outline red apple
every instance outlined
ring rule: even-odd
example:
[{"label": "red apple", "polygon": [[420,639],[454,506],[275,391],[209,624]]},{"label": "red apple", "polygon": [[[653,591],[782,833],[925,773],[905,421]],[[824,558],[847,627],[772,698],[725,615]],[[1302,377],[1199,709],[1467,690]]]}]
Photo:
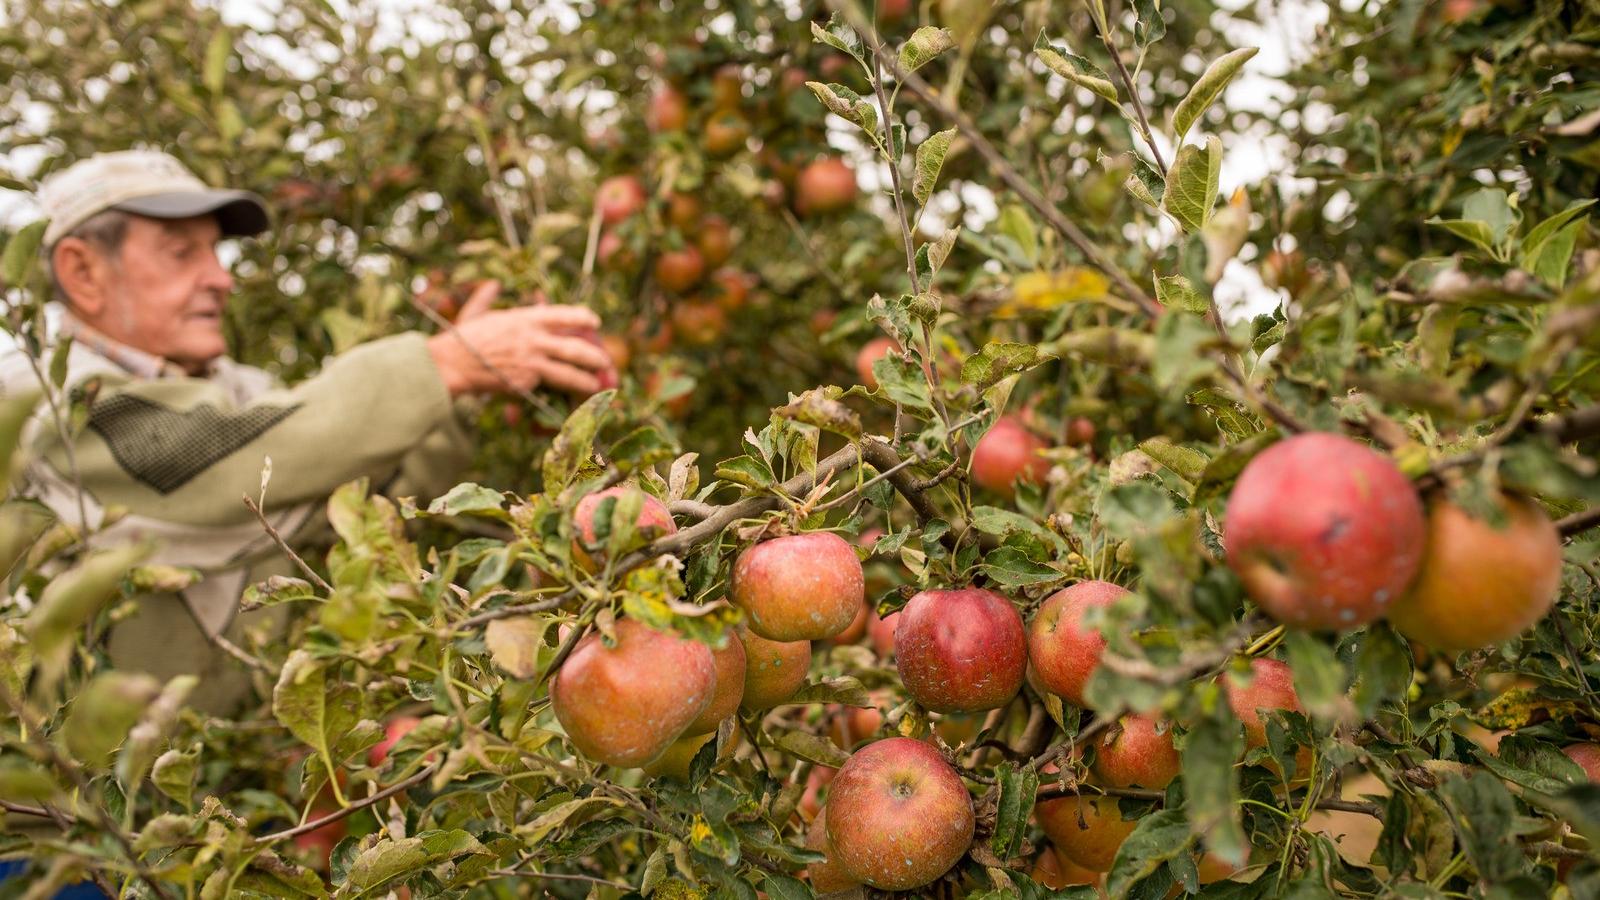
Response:
[{"label": "red apple", "polygon": [[895,635],[898,627],[901,613],[897,611],[881,618],[874,616],[869,623],[868,628],[870,642],[881,658],[887,659],[895,654]]},{"label": "red apple", "polygon": [[387,759],[389,751],[422,721],[416,716],[402,715],[392,719],[385,725],[385,738],[368,750],[368,764],[372,767],[378,767]]},{"label": "red apple", "polygon": [[1060,890],[1068,887],[1082,885],[1098,885],[1101,874],[1084,868],[1068,860],[1052,847],[1048,847],[1038,855],[1029,874],[1034,881],[1053,890]]},{"label": "red apple", "polygon": [[748,274],[735,269],[723,268],[713,273],[712,278],[713,286],[707,291],[718,307],[728,313],[735,313],[744,306],[750,290],[752,279]]},{"label": "red apple", "polygon": [[1020,479],[1034,483],[1043,483],[1051,467],[1049,460],[1039,454],[1049,447],[1044,441],[1026,428],[1019,419],[1013,416],[1002,416],[980,439],[972,451],[971,474],[974,482],[990,490],[1009,498],[1015,494],[1015,482]]},{"label": "red apple", "polygon": [[620,498],[631,493],[642,495],[642,504],[635,523],[638,539],[649,539],[661,535],[675,533],[677,528],[666,505],[659,500],[635,487],[628,485],[618,485],[585,496],[579,500],[574,511],[574,525],[580,540],[574,547],[574,559],[587,570],[593,571],[594,563],[584,548],[594,544],[596,538],[595,517],[602,500],[608,497]]},{"label": "red apple", "polygon": [[[654,777],[671,777],[683,780],[688,780],[693,760],[705,744],[716,739],[715,729],[709,732],[688,733],[674,741],[664,752],[651,762],[640,767],[645,774]],[[738,732],[734,731],[734,739],[738,740]]]},{"label": "red apple", "polygon": [[713,701],[718,681],[712,652],[706,644],[654,629],[631,619],[615,622],[616,645],[608,648],[597,631],[582,639],[553,679],[550,690],[551,706],[573,745],[585,756],[597,762],[620,767],[641,767],[662,754]]},{"label": "red apple", "polygon": [[1462,508],[1443,499],[1433,502],[1428,517],[1428,538],[1416,584],[1390,611],[1391,621],[1400,632],[1434,650],[1457,651],[1493,645],[1515,638],[1546,615],[1558,597],[1563,563],[1561,537],[1541,507],[1526,499],[1503,496],[1497,500],[1504,519],[1503,528],[1474,517]]},{"label": "red apple", "polygon": [[932,883],[958,862],[971,846],[975,824],[972,800],[957,773],[930,744],[908,738],[891,738],[864,746],[843,765],[830,786],[826,832],[834,857],[846,873],[865,884],[884,890],[910,890]]},{"label": "red apple", "polygon": [[860,886],[862,882],[851,877],[835,859],[829,843],[826,828],[827,810],[823,807],[807,830],[805,844],[807,849],[824,853],[827,857],[822,861],[810,863],[806,871],[813,890],[818,893],[830,893],[849,890]]},{"label": "red apple", "polygon": [[1590,782],[1600,782],[1600,744],[1588,742],[1567,745],[1561,751],[1581,767]]},{"label": "red apple", "polygon": [[768,640],[742,627],[738,632],[746,655],[746,666],[741,704],[742,709],[758,712],[764,711],[780,704],[792,697],[805,683],[811,660],[811,644],[805,640],[786,642]]},{"label": "red apple", "polygon": [[1402,596],[1414,578],[1422,558],[1426,529],[1422,506],[1414,487],[1389,457],[1349,438],[1329,433],[1305,433],[1281,441],[1252,459],[1238,479],[1226,507],[1224,537],[1228,560],[1257,604],[1277,621],[1295,627],[1330,630],[1357,628],[1379,618]]},{"label": "red apple", "polygon": [[923,707],[936,712],[967,712],[998,708],[1012,700],[1023,683],[1027,661],[1027,638],[1020,615],[1010,600],[991,591],[973,587],[957,590],[928,590],[916,594],[902,611],[895,636],[897,670],[908,693]]},{"label": "red apple", "polygon": [[743,643],[734,635],[728,635],[722,648],[713,650],[716,680],[712,701],[684,732],[687,737],[715,731],[722,721],[736,712],[743,696],[747,662]]},{"label": "red apple", "polygon": [[856,175],[848,165],[837,157],[825,157],[809,164],[802,169],[796,178],[795,197],[796,210],[802,215],[821,215],[835,212],[848,208],[855,202],[858,189]]},{"label": "red apple", "polygon": [[595,203],[603,223],[607,225],[614,225],[634,215],[644,207],[647,197],[644,185],[639,178],[633,175],[617,175],[605,179],[598,187],[595,197]]},{"label": "red apple", "polygon": [[752,631],[773,641],[821,640],[833,637],[848,628],[864,600],[864,577],[861,564],[850,544],[833,532],[813,532],[777,538],[754,545],[738,555],[731,579],[731,602],[745,611]]},{"label": "red apple", "polygon": [[704,273],[705,265],[699,250],[692,246],[686,246],[679,249],[663,251],[656,259],[654,270],[656,281],[663,289],[673,293],[684,293],[698,283]]},{"label": "red apple", "polygon": [[656,133],[681,130],[687,125],[689,112],[687,101],[683,94],[671,85],[662,85],[651,97],[645,117],[646,125],[649,130]]},{"label": "red apple", "polygon": [[1071,419],[1067,425],[1066,442],[1070,447],[1086,446],[1092,444],[1096,433],[1096,427],[1092,421],[1086,417],[1078,416]]},{"label": "red apple", "polygon": [[869,341],[862,346],[855,359],[855,368],[861,383],[871,390],[877,390],[878,384],[874,371],[875,362],[892,352],[898,352],[900,348],[898,342],[888,336],[880,336]]},{"label": "red apple", "polygon": [[702,136],[702,144],[708,154],[714,157],[726,157],[745,147],[750,134],[750,124],[744,117],[733,111],[723,111],[712,116],[705,124]]},{"label": "red apple", "polygon": [[1106,642],[1100,631],[1082,626],[1081,619],[1087,608],[1108,606],[1129,593],[1125,588],[1105,581],[1085,581],[1068,587],[1053,594],[1042,604],[1029,625],[1028,637],[1030,658],[1039,681],[1048,691],[1079,707],[1087,706],[1084,690],[1106,647]]},{"label": "red apple", "polygon": [[[1261,715],[1260,709],[1304,712],[1293,684],[1293,674],[1287,663],[1267,658],[1255,658],[1250,661],[1251,676],[1247,685],[1242,677],[1230,672],[1224,675],[1224,688],[1231,710],[1244,726],[1246,750],[1267,745],[1266,724]],[[1312,759],[1310,748],[1302,747],[1297,752],[1295,762],[1295,781],[1302,781],[1309,776]],[[1268,768],[1276,769],[1276,764],[1269,764]]]},{"label": "red apple", "polygon": [[1092,872],[1108,872],[1122,843],[1137,825],[1137,821],[1123,821],[1116,798],[1083,794],[1063,796],[1042,801],[1035,806],[1035,815],[1049,839],[1064,859]]},{"label": "red apple", "polygon": [[671,310],[671,319],[675,333],[688,345],[702,346],[714,343],[726,333],[728,326],[727,312],[718,303],[706,300],[681,299],[675,302]]},{"label": "red apple", "polygon": [[731,257],[734,247],[733,236],[731,226],[720,216],[706,216],[699,224],[693,239],[704,258],[706,265],[712,267],[720,266]]},{"label": "red apple", "polygon": [[689,234],[694,231],[702,215],[702,205],[700,200],[695,194],[673,190],[667,196],[666,219],[681,232]]},{"label": "red apple", "polygon": [[596,259],[602,269],[609,271],[623,272],[631,270],[638,264],[638,257],[619,234],[613,231],[606,231],[600,237],[596,247]]},{"label": "red apple", "polygon": [[1180,773],[1180,758],[1174,746],[1170,723],[1160,722],[1148,715],[1130,714],[1121,718],[1116,726],[1103,735],[1097,744],[1093,772],[1106,785],[1120,788],[1137,787],[1158,790],[1165,789]]}]

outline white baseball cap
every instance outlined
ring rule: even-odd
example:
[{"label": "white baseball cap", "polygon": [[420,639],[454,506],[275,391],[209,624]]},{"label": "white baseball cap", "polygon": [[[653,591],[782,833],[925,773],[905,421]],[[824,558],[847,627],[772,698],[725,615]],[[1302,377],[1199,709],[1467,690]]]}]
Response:
[{"label": "white baseball cap", "polygon": [[150,150],[129,150],[96,154],[46,178],[38,190],[38,200],[49,222],[42,240],[47,247],[93,216],[109,208],[158,219],[179,219],[212,213],[216,217],[224,235],[247,236],[263,232],[270,224],[266,203],[253,192],[210,188],[169,154]]}]

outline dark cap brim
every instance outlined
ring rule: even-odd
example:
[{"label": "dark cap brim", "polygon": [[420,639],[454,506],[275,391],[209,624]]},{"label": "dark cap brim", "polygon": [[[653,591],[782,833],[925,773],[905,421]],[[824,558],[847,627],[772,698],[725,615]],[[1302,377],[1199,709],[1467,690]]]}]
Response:
[{"label": "dark cap brim", "polygon": [[269,227],[270,221],[266,205],[262,198],[252,192],[239,190],[208,190],[204,191],[161,193],[136,198],[114,205],[113,209],[158,219],[183,219],[208,214],[214,214],[225,236],[249,236],[261,233]]}]

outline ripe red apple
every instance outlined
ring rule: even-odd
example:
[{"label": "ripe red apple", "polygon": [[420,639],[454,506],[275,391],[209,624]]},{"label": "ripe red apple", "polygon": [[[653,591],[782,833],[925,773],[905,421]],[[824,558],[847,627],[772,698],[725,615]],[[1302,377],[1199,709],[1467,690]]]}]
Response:
[{"label": "ripe red apple", "polygon": [[[693,760],[703,746],[707,743],[716,739],[715,729],[710,732],[688,733],[674,741],[671,745],[654,760],[640,767],[645,774],[654,777],[672,777],[687,781]],[[738,740],[738,732],[734,731],[734,739]]]},{"label": "ripe red apple", "polygon": [[1034,881],[1053,890],[1060,890],[1068,887],[1082,885],[1098,885],[1101,874],[1081,867],[1067,859],[1052,847],[1047,847],[1038,856],[1029,874]]},{"label": "ripe red apple", "polygon": [[1354,629],[1380,618],[1411,584],[1422,558],[1426,530],[1422,506],[1415,489],[1391,459],[1352,439],[1329,433],[1304,433],[1281,441],[1252,459],[1239,478],[1226,505],[1224,537],[1228,560],[1257,604],[1277,621],[1295,627],[1323,630]]},{"label": "ripe red apple", "polygon": [[615,369],[619,371],[627,370],[631,357],[631,352],[627,341],[617,334],[602,334],[600,340],[603,347],[612,361]]},{"label": "ripe red apple", "polygon": [[730,109],[736,107],[742,99],[743,76],[737,63],[728,63],[718,68],[712,79],[711,92],[713,106],[718,109]]},{"label": "ripe red apple", "polygon": [[1590,782],[1600,782],[1600,744],[1589,742],[1582,742],[1563,747],[1561,751],[1581,767]]},{"label": "ripe red apple", "polygon": [[912,6],[912,0],[878,0],[876,11],[878,22],[882,25],[889,25],[897,23],[911,12]]},{"label": "ripe red apple", "polygon": [[745,147],[750,133],[750,124],[744,117],[733,111],[724,111],[715,114],[706,122],[702,136],[702,143],[706,152],[713,157],[726,157]]},{"label": "ripe red apple", "polygon": [[[313,830],[296,835],[291,841],[298,852],[309,861],[311,866],[318,871],[327,872],[330,868],[331,855],[337,844],[348,834],[348,818],[334,821]],[[330,815],[338,810],[337,806],[314,808],[307,816],[307,821],[311,821]]]},{"label": "ripe red apple", "polygon": [[713,649],[713,658],[716,675],[716,681],[712,701],[706,708],[685,730],[686,737],[715,731],[722,721],[736,712],[743,696],[747,662],[743,643],[734,635],[729,635],[722,649]]},{"label": "ripe red apple", "polygon": [[368,750],[368,765],[374,768],[380,766],[387,759],[389,751],[422,721],[416,716],[402,715],[391,719],[385,726],[385,738]]},{"label": "ripe red apple", "polygon": [[702,215],[702,205],[700,200],[695,194],[679,191],[671,191],[667,197],[666,218],[675,228],[687,235],[695,230]]},{"label": "ripe red apple", "polygon": [[605,231],[600,237],[596,247],[596,259],[601,268],[608,271],[624,272],[634,269],[638,263],[638,256],[621,236],[614,231]]},{"label": "ripe red apple", "polygon": [[1096,434],[1096,427],[1092,421],[1086,417],[1078,416],[1071,419],[1067,425],[1066,442],[1069,446],[1086,446],[1092,443]]},{"label": "ripe red apple", "polygon": [[663,251],[656,259],[654,270],[656,282],[664,289],[673,293],[684,293],[698,283],[704,273],[705,265],[699,250],[692,246],[686,246],[681,248]]},{"label": "ripe red apple", "polygon": [[820,794],[823,788],[830,783],[837,770],[826,766],[816,765],[811,771],[807,778],[806,784],[799,802],[799,809],[809,820],[815,820],[821,813],[823,806],[821,802]]},{"label": "ripe red apple", "polygon": [[1002,416],[979,440],[972,452],[971,473],[974,482],[1008,498],[1014,496],[1016,480],[1020,480],[1042,484],[1051,468],[1049,460],[1039,454],[1049,447],[1043,440],[1027,429],[1019,419],[1013,416]]},{"label": "ripe red apple", "polygon": [[550,689],[552,708],[574,746],[585,756],[597,762],[620,767],[639,767],[659,757],[712,702],[717,685],[716,668],[711,649],[705,644],[651,628],[633,620],[615,622],[616,645],[608,648],[597,631],[583,638],[555,676]]},{"label": "ripe red apple", "polygon": [[870,698],[874,705],[866,707],[830,706],[828,732],[830,739],[842,749],[848,750],[875,737],[883,722],[883,706],[894,706],[894,699],[887,691],[880,689],[872,692]]},{"label": "ripe red apple", "polygon": [[719,267],[731,257],[734,247],[732,228],[722,216],[706,216],[698,224],[694,238],[695,243],[704,258],[706,266]]},{"label": "ripe red apple", "polygon": [[847,628],[831,639],[836,645],[843,645],[856,643],[866,635],[868,625],[873,617],[870,604],[864,600],[855,617]]},{"label": "ripe red apple", "polygon": [[1081,619],[1087,608],[1108,606],[1129,593],[1125,588],[1105,581],[1085,581],[1068,587],[1053,594],[1042,604],[1029,625],[1028,636],[1030,658],[1039,681],[1047,690],[1080,707],[1087,706],[1084,690],[1106,647],[1106,642],[1100,631],[1082,626]]},{"label": "ripe red apple", "polygon": [[728,325],[727,312],[714,301],[682,299],[675,302],[671,310],[671,319],[675,332],[688,346],[703,346],[716,342],[726,333]]},{"label": "ripe red apple", "polygon": [[835,859],[829,843],[826,828],[827,810],[823,806],[807,830],[805,844],[807,849],[824,853],[827,857],[822,861],[810,863],[806,871],[813,890],[820,894],[850,890],[861,885],[860,881],[850,876]]},{"label": "ripe red apple", "polygon": [[643,209],[647,199],[645,187],[640,179],[633,175],[616,175],[603,180],[595,193],[595,203],[603,223],[607,225],[616,225]]},{"label": "ripe red apple", "polygon": [[887,659],[895,654],[895,637],[901,613],[897,611],[881,618],[875,615],[869,622],[868,629],[870,642],[880,658]]},{"label": "ripe red apple", "polygon": [[864,577],[861,564],[850,544],[833,532],[811,532],[768,540],[746,549],[736,560],[731,578],[731,601],[746,612],[752,632],[776,641],[820,640],[830,638],[847,629],[864,599]]},{"label": "ripe red apple", "polygon": [[679,373],[669,366],[667,370],[653,368],[644,378],[642,386],[647,397],[660,404],[663,413],[668,417],[675,420],[681,420],[688,414],[693,402],[693,391],[688,391],[662,400],[662,396],[668,382],[675,379]]},{"label": "ripe red apple", "polygon": [[1042,801],[1035,806],[1035,815],[1049,839],[1064,859],[1092,872],[1108,872],[1122,843],[1137,825],[1137,821],[1123,821],[1115,798],[1083,794],[1063,796]]},{"label": "ripe red apple", "polygon": [[[1267,745],[1266,724],[1259,711],[1264,709],[1304,712],[1293,684],[1293,674],[1287,663],[1267,658],[1255,658],[1250,661],[1251,676],[1248,684],[1244,684],[1242,678],[1230,672],[1224,675],[1224,688],[1231,709],[1243,725],[1247,750]],[[1295,762],[1295,781],[1301,781],[1309,776],[1312,759],[1310,748],[1302,747],[1297,752]],[[1269,764],[1268,768],[1276,769],[1275,764]]]},{"label": "ripe red apple", "polygon": [[735,313],[745,305],[750,290],[752,278],[746,273],[736,269],[724,268],[712,273],[712,286],[707,291],[713,301],[726,313]]},{"label": "ripe red apple", "polygon": [[1546,615],[1558,597],[1563,561],[1560,535],[1540,506],[1526,499],[1503,496],[1497,501],[1504,518],[1503,528],[1478,518],[1443,498],[1431,504],[1427,524],[1427,540],[1419,574],[1413,588],[1390,609],[1390,620],[1400,632],[1434,650],[1456,651],[1488,646],[1513,639]]},{"label": "ripe red apple", "polygon": [[795,196],[796,211],[803,215],[821,215],[836,212],[850,207],[855,201],[858,189],[855,172],[838,157],[824,157],[805,166],[796,177]]},{"label": "ripe red apple", "polygon": [[747,628],[741,628],[738,635],[745,651],[746,663],[741,708],[756,712],[764,711],[785,702],[805,684],[811,661],[811,644],[805,640],[785,642],[769,640],[754,633]]},{"label": "ripe red apple", "polygon": [[830,787],[826,833],[835,858],[847,874],[868,885],[885,890],[909,890],[931,883],[951,868],[971,847],[975,823],[972,800],[957,773],[930,744],[908,738],[891,738],[866,745],[841,767]]},{"label": "ripe red apple", "polygon": [[1180,773],[1180,758],[1174,746],[1170,723],[1160,722],[1148,715],[1130,714],[1122,717],[1115,726],[1101,737],[1097,744],[1093,772],[1106,785],[1120,788],[1139,787],[1157,790],[1165,789]]},{"label": "ripe red apple", "polygon": [[620,498],[631,492],[642,494],[642,505],[635,522],[638,539],[647,539],[676,532],[677,528],[667,507],[659,500],[635,487],[627,485],[618,485],[585,496],[579,500],[574,511],[574,525],[580,540],[574,546],[574,558],[585,570],[592,571],[595,564],[584,547],[594,544],[596,535],[595,516],[602,500],[608,497]]},{"label": "ripe red apple", "polygon": [[687,101],[683,94],[673,86],[664,84],[651,96],[645,117],[646,125],[651,132],[658,133],[683,129],[687,125],[689,113]]},{"label": "ripe red apple", "polygon": [[895,635],[896,664],[905,689],[921,706],[936,712],[968,712],[998,708],[1009,702],[1021,688],[1027,663],[1027,638],[1021,618],[1011,601],[991,591],[972,587],[956,590],[926,590],[915,595],[902,611]]},{"label": "ripe red apple", "polygon": [[832,329],[838,318],[838,311],[830,309],[821,309],[814,312],[808,319],[808,328],[814,337],[821,337]]},{"label": "ripe red apple", "polygon": [[871,390],[876,390],[878,386],[874,371],[875,362],[892,352],[898,352],[900,348],[898,342],[888,336],[880,336],[869,341],[860,348],[855,360],[855,368],[861,383]]}]

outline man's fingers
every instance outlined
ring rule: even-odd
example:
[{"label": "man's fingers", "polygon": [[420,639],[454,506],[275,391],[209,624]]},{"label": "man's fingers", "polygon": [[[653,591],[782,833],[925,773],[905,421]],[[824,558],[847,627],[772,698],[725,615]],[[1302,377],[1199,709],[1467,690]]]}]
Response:
[{"label": "man's fingers", "polygon": [[592,373],[555,359],[546,358],[533,363],[540,375],[541,383],[545,386],[576,395],[587,396],[596,393],[601,387],[599,379]]},{"label": "man's fingers", "polygon": [[589,370],[600,371],[614,369],[614,364],[608,354],[602,347],[583,338],[546,333],[540,335],[534,342],[536,348],[550,358]]},{"label": "man's fingers", "polygon": [[533,321],[555,330],[598,330],[601,323],[599,316],[587,307],[568,305],[543,305],[521,308],[517,310]]},{"label": "man's fingers", "polygon": [[480,283],[471,293],[468,300],[464,303],[456,319],[457,323],[467,321],[480,316],[490,311],[500,292],[501,284],[498,280],[490,279]]}]

